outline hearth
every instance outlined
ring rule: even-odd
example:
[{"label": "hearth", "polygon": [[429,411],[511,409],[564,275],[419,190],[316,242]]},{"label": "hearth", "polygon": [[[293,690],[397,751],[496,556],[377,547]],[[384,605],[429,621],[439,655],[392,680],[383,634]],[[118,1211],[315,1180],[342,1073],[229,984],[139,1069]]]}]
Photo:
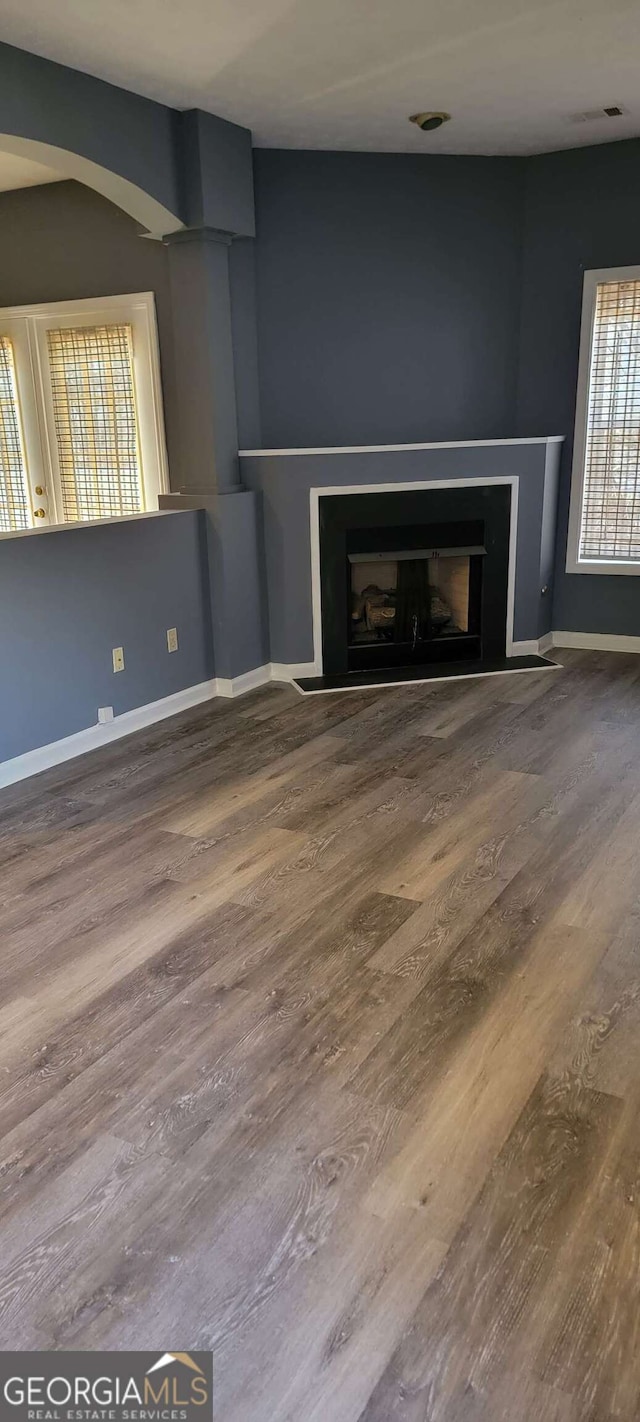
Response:
[{"label": "hearth", "polygon": [[324,676],[341,676],[366,672],[404,674],[409,669],[455,666],[498,661],[506,656],[506,632],[511,488],[503,485],[327,496],[320,499],[320,561]]}]

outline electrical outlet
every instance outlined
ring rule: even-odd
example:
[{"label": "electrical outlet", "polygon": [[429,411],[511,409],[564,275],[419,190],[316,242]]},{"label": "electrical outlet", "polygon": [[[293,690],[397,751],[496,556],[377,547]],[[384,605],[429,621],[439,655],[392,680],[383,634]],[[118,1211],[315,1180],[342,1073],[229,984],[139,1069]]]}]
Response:
[{"label": "electrical outlet", "polygon": [[123,647],[112,648],[112,653],[113,669],[114,673],[124,671],[125,666],[124,655],[124,651]]},{"label": "electrical outlet", "polygon": [[178,635],[176,627],[167,629],[167,645],[169,653],[178,651]]},{"label": "electrical outlet", "polygon": [[112,706],[98,707],[98,724],[104,724],[113,721],[114,717],[114,710]]}]

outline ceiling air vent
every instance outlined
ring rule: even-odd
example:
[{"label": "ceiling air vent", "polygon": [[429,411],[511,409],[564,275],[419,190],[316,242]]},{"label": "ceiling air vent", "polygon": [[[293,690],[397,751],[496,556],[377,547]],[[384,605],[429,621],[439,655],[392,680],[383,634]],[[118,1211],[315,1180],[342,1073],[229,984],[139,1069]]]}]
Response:
[{"label": "ceiling air vent", "polygon": [[571,115],[570,121],[577,123],[591,122],[608,118],[612,119],[625,115],[626,110],[620,106],[616,105],[601,107]]}]

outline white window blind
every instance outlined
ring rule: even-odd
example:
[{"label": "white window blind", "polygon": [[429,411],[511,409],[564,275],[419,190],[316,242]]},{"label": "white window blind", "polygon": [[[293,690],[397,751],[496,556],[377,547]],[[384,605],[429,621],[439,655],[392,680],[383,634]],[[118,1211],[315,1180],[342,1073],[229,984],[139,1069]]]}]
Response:
[{"label": "white window blind", "polygon": [[29,528],[31,524],[25,465],[16,386],[12,343],[7,336],[0,336],[0,532],[9,532]]},{"label": "white window blind", "polygon": [[50,380],[64,520],[84,520],[135,514],[145,509],[135,395],[131,325],[125,324],[47,329]]},{"label": "white window blind", "polygon": [[640,560],[640,283],[639,279],[598,282],[596,293],[588,388],[585,449],[579,544],[579,559],[630,562]]}]

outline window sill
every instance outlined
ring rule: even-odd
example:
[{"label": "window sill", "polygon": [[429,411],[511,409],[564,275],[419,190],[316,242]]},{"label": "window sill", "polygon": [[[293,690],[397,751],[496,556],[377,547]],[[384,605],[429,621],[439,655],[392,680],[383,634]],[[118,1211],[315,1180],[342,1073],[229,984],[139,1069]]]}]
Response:
[{"label": "window sill", "polygon": [[636,576],[640,575],[640,561],[636,562],[610,561],[611,562],[567,559],[565,570],[568,575]]}]

